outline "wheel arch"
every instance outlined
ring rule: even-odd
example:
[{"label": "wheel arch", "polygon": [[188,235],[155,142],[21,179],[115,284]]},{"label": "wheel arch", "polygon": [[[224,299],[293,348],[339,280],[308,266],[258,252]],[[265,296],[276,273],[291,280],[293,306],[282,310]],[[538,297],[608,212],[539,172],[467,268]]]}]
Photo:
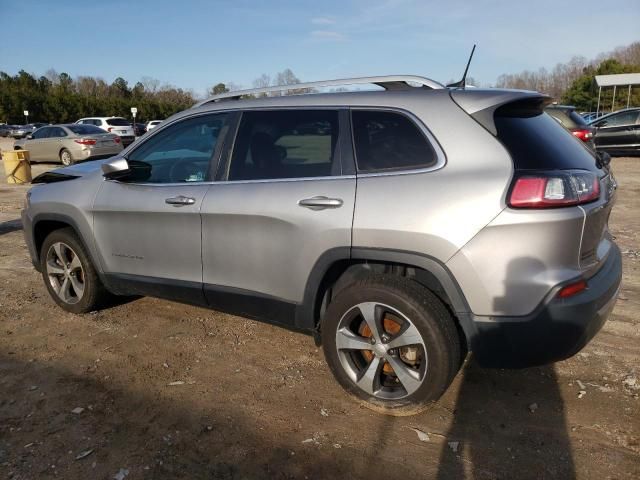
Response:
[{"label": "wheel arch", "polygon": [[475,333],[468,304],[461,289],[452,274],[442,262],[430,256],[417,253],[397,250],[373,248],[351,248],[345,247],[330,250],[321,256],[316,263],[310,275],[305,288],[304,300],[296,315],[296,325],[306,330],[312,330],[317,340],[323,313],[331,299],[342,289],[365,275],[372,273],[384,273],[405,276],[426,287],[442,300],[457,321],[468,344]]},{"label": "wheel arch", "polygon": [[47,236],[54,231],[65,228],[71,228],[74,232],[88,254],[98,274],[102,278],[102,273],[100,268],[100,264],[95,257],[93,251],[82,236],[79,226],[73,218],[67,215],[55,213],[42,213],[37,215],[33,218],[31,235],[38,264],[40,263],[40,255],[42,246]]}]

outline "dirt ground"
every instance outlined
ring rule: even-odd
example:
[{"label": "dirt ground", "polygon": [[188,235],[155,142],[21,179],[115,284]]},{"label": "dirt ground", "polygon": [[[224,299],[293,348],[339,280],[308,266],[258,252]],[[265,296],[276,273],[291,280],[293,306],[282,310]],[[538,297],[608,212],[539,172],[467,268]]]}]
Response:
[{"label": "dirt ground", "polygon": [[[517,371],[482,370],[469,360],[443,398],[428,411],[414,417],[396,418],[384,417],[357,404],[338,387],[311,337],[213,311],[145,297],[85,316],[66,314],[50,300],[39,275],[31,266],[22,235],[19,213],[27,187],[0,183],[0,479],[111,479],[218,478],[227,479],[272,478],[357,478],[378,479],[439,478],[640,479],[640,158],[619,158],[612,161],[619,186],[619,198],[610,225],[624,254],[624,278],[620,297],[612,316],[590,345],[572,359],[550,366]],[[428,434],[422,442],[413,428]],[[53,167],[37,165],[37,172]]]}]

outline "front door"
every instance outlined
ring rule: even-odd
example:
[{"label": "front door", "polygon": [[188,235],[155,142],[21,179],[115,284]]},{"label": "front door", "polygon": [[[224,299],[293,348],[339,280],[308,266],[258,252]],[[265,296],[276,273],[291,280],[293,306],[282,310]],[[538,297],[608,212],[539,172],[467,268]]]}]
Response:
[{"label": "front door", "polygon": [[166,297],[189,302],[202,303],[201,223],[200,210],[208,188],[212,166],[227,130],[231,114],[210,114],[190,117],[170,124],[149,138],[126,156],[132,173],[119,181],[105,180],[95,199],[93,211],[96,244],[101,256],[102,266],[110,285],[120,292]]},{"label": "front door", "polygon": [[49,137],[54,127],[43,127],[34,132],[31,137],[25,140],[24,144],[24,148],[29,151],[30,160],[38,162],[39,161],[51,161],[52,159],[46,157],[46,147]]},{"label": "front door", "polygon": [[295,323],[296,307],[302,302],[307,281],[314,266],[323,254],[338,249],[350,249],[356,183],[353,166],[349,169],[342,160],[347,157],[352,161],[352,156],[344,155],[341,160],[340,112],[335,110],[244,111],[232,153],[223,170],[221,181],[214,183],[204,200],[202,208],[203,240],[203,278],[205,294],[211,306],[243,315],[288,324]]},{"label": "front door", "polygon": [[594,140],[597,146],[605,149],[609,148],[613,149],[623,147],[627,147],[637,142],[636,132],[638,116],[638,111],[629,111],[616,114],[596,122],[597,130]]}]

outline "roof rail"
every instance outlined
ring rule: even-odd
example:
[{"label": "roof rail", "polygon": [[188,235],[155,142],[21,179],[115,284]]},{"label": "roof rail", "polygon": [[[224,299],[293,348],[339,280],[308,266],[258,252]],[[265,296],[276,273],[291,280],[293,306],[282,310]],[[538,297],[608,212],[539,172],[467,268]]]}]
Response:
[{"label": "roof rail", "polygon": [[434,89],[443,89],[445,86],[433,80],[421,76],[403,75],[392,75],[388,76],[378,76],[340,79],[285,85],[273,86],[227,92],[210,97],[194,105],[195,108],[211,102],[217,102],[223,100],[237,100],[246,95],[255,95],[294,90],[302,90],[335,86],[370,84],[378,85],[386,90],[401,90],[409,88],[416,88],[410,85],[411,83],[416,84],[423,88]]}]

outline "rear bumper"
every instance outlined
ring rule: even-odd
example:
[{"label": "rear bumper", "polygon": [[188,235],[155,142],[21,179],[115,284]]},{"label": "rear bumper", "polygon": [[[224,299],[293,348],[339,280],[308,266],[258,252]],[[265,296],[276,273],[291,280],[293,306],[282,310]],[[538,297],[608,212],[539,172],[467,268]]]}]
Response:
[{"label": "rear bumper", "polygon": [[571,357],[581,350],[600,330],[614,306],[621,281],[622,271],[622,260],[619,248],[614,244],[605,263],[595,276],[589,278],[587,290],[565,299],[555,297],[557,290],[538,307],[534,313],[525,317],[474,317],[473,322],[475,334],[471,340],[471,348],[479,364],[486,367],[513,368],[521,368],[546,364]]},{"label": "rear bumper", "polygon": [[131,144],[135,141],[135,136],[120,136],[123,146],[127,146]]}]

